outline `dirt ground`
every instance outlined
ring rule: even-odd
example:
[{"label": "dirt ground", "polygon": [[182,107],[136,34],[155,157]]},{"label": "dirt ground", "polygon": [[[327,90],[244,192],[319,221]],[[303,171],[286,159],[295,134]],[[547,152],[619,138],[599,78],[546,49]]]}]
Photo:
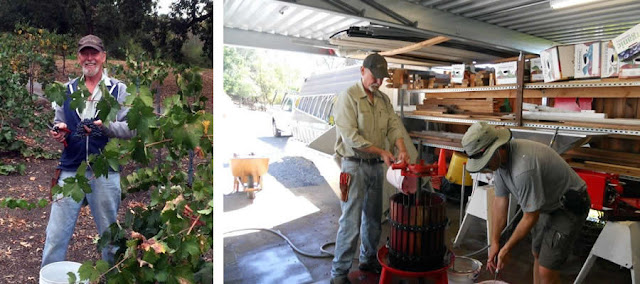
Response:
[{"label": "dirt ground", "polygon": [[[0,283],[38,283],[40,266],[50,206],[40,209],[27,210],[0,208]],[[51,178],[59,160],[36,159],[17,157],[9,157],[0,153],[0,161],[7,163],[24,163],[27,167],[24,175],[13,174],[6,176],[0,175],[0,197],[22,198],[33,201],[43,198],[48,198]],[[88,206],[83,208],[77,221],[76,228],[68,249],[67,260],[81,262],[89,260],[93,261],[101,259],[94,242],[98,235]],[[30,146],[38,145],[49,151],[62,151],[62,144],[57,143],[44,133],[22,133],[22,139]],[[149,200],[147,191],[128,195],[122,202],[119,213],[119,219],[124,218],[124,213],[133,202],[145,202]],[[212,94],[213,69],[203,70],[203,93],[210,98],[207,109],[210,113],[213,107]],[[170,75],[164,82],[161,97],[174,94],[177,89],[174,76]],[[67,60],[66,69],[79,74],[75,65],[75,61]],[[34,136],[44,137],[44,143],[38,144],[33,140]],[[134,167],[131,165],[126,167],[121,175],[123,178]],[[66,81],[67,76],[57,73],[56,78],[61,81]]]}]

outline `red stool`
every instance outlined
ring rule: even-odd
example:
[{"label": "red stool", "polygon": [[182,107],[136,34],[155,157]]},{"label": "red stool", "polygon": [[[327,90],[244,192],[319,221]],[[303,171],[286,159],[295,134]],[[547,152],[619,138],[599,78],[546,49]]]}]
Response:
[{"label": "red stool", "polygon": [[448,284],[447,270],[453,262],[454,255],[451,253],[451,261],[444,267],[435,270],[420,272],[405,271],[393,268],[389,266],[388,261],[388,248],[384,246],[380,248],[377,254],[378,260],[383,267],[380,278],[380,284],[387,284],[392,283],[393,277],[399,277],[407,279],[427,279],[431,281],[427,283],[442,284]]}]

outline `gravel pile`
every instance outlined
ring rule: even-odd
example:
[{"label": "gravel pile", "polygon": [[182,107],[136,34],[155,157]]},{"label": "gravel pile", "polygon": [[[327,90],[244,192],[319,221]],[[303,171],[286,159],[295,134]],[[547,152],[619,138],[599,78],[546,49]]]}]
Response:
[{"label": "gravel pile", "polygon": [[274,162],[269,165],[268,173],[274,177],[279,182],[287,188],[295,188],[320,185],[326,182],[312,161],[302,157],[283,157],[281,161]]}]

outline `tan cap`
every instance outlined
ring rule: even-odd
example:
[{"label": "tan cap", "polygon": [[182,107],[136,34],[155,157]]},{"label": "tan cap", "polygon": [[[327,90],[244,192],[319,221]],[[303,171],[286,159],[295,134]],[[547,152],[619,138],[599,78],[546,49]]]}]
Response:
[{"label": "tan cap", "polygon": [[94,35],[88,35],[81,38],[78,43],[78,52],[87,47],[90,47],[102,52],[104,51],[104,48],[102,40],[98,37]]}]

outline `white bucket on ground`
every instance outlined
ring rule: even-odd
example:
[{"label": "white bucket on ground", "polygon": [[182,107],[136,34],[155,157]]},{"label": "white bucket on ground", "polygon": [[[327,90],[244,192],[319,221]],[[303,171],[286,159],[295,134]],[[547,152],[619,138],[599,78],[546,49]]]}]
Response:
[{"label": "white bucket on ground", "polygon": [[[69,282],[67,273],[71,272],[76,274],[76,279],[79,279],[78,271],[81,265],[80,263],[68,261],[61,261],[48,264],[41,268],[39,276],[40,277],[39,282],[41,284],[68,284]],[[76,283],[88,283],[86,282],[81,282],[77,281]]]},{"label": "white bucket on ground", "polygon": [[447,272],[449,284],[470,284],[474,283],[478,276],[480,272],[482,267],[482,263],[475,259],[467,257],[461,256],[456,256],[453,265],[451,265]]}]

